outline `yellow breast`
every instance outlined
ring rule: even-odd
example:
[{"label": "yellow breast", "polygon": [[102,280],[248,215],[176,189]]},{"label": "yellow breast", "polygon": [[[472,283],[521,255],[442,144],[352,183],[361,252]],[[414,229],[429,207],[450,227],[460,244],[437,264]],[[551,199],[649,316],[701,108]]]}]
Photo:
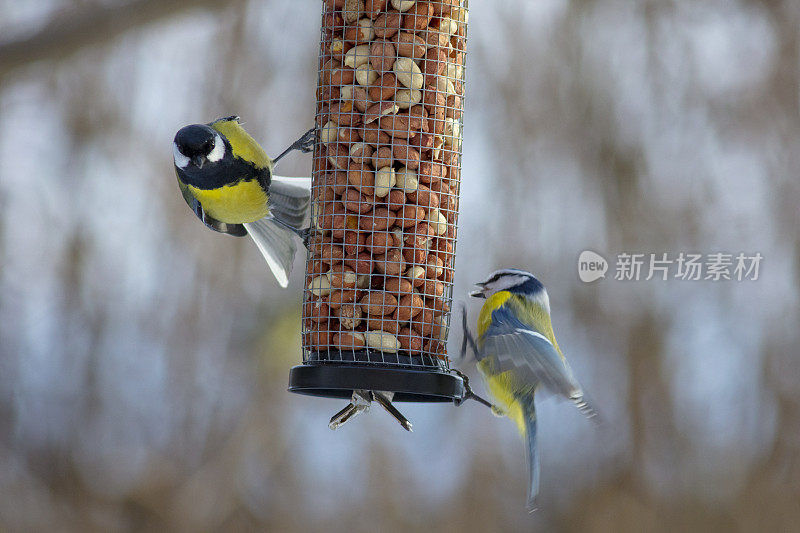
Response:
[{"label": "yellow breast", "polygon": [[482,338],[492,321],[492,313],[503,305],[512,295],[512,293],[505,291],[498,291],[490,296],[485,302],[481,309],[478,319],[478,336]]},{"label": "yellow breast", "polygon": [[202,205],[205,211],[211,216],[219,221],[231,224],[237,224],[253,222],[269,215],[268,204],[268,196],[256,180],[249,181],[241,181],[236,184],[208,190],[200,189],[187,185],[192,194]]}]

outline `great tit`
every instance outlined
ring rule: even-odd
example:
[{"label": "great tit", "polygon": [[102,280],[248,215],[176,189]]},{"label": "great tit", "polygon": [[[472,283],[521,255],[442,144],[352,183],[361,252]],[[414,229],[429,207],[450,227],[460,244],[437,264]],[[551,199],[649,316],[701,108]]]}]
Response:
[{"label": "great tit", "polygon": [[539,466],[536,417],[534,399],[535,393],[541,388],[572,400],[581,412],[591,419],[596,414],[585,400],[583,390],[575,378],[556,341],[551,323],[549,297],[544,287],[530,272],[514,269],[502,269],[494,272],[484,281],[476,284],[478,289],[471,292],[470,296],[487,299],[479,313],[476,344],[467,328],[464,337],[469,338],[476,355],[478,368],[484,378],[487,387],[497,404],[493,409],[497,414],[508,416],[516,423],[521,434],[527,438],[529,477],[527,504],[529,510],[534,510],[539,488]]},{"label": "great tit", "polygon": [[249,235],[254,240],[280,285],[286,288],[296,249],[292,235],[306,236],[308,231],[303,228],[310,200],[310,178],[286,178],[273,175],[273,164],[291,150],[311,151],[314,140],[314,129],[309,131],[273,161],[258,143],[243,129],[237,116],[230,116],[205,124],[194,124],[183,127],[176,134],[173,145],[174,163],[180,189],[186,202],[205,225],[219,232],[237,236]]}]

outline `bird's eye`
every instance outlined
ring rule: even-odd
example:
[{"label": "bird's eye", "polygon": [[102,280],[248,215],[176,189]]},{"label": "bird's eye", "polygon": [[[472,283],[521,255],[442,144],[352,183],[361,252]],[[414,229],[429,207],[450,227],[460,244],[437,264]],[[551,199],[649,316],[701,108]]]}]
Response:
[{"label": "bird's eye", "polygon": [[201,147],[201,151],[203,154],[207,154],[211,152],[213,150],[214,146],[214,140],[213,138],[203,143]]}]

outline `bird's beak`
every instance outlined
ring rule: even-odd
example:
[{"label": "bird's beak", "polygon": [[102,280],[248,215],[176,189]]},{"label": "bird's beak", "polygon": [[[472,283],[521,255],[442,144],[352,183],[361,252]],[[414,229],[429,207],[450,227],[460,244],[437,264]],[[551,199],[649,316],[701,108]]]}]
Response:
[{"label": "bird's beak", "polygon": [[196,166],[201,169],[202,169],[203,166],[205,162],[205,157],[201,155],[196,155],[191,158],[191,159],[195,166]]},{"label": "bird's beak", "polygon": [[469,292],[469,296],[478,298],[482,298],[485,299],[486,297],[484,283],[478,283],[475,285],[479,287],[479,289]]}]

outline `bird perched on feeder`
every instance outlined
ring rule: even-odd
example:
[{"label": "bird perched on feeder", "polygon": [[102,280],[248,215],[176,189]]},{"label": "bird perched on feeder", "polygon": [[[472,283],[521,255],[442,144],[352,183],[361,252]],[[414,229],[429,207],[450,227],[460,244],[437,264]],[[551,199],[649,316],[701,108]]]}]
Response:
[{"label": "bird perched on feeder", "polygon": [[174,163],[180,189],[186,202],[205,225],[216,231],[237,236],[251,235],[280,285],[286,288],[296,249],[293,234],[305,239],[308,230],[302,228],[310,201],[310,178],[286,178],[272,175],[274,163],[292,150],[310,151],[314,141],[314,129],[310,130],[273,161],[255,140],[243,129],[237,116],[231,116],[205,124],[194,124],[183,127],[176,134],[173,145]]},{"label": "bird perched on feeder", "polygon": [[571,399],[581,412],[591,419],[596,414],[585,400],[582,388],[575,378],[556,341],[551,323],[549,297],[544,287],[530,272],[514,269],[502,269],[494,272],[485,281],[475,284],[480,288],[471,292],[470,296],[486,299],[478,316],[477,343],[465,327],[465,342],[469,340],[478,360],[477,365],[491,394],[498,405],[492,409],[497,414],[508,416],[516,423],[521,434],[525,435],[528,448],[529,479],[527,504],[530,511],[534,509],[539,487],[539,465],[537,441],[537,424],[534,400],[535,393],[542,388]]}]

